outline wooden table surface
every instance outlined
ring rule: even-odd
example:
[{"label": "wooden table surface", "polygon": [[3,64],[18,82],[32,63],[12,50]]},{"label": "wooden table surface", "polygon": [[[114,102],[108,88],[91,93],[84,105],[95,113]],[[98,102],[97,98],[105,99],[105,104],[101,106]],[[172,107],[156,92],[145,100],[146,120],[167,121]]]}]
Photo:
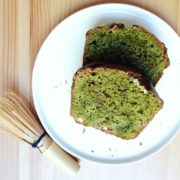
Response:
[{"label": "wooden table surface", "polygon": [[[131,4],[139,6],[151,11],[158,15],[169,23],[175,30],[180,35],[180,0],[126,0],[121,1],[85,0],[0,0],[0,95],[2,95],[6,92],[8,88],[14,88],[24,94],[32,105],[31,86],[31,77],[33,65],[38,51],[43,41],[52,29],[67,16],[80,9],[96,4],[107,2],[119,2]],[[117,180],[121,179],[126,180],[180,180],[180,133],[167,147],[146,160],[131,165],[121,166],[113,166],[113,167],[94,164],[89,162],[81,161],[81,169],[74,178],[76,180],[94,180],[99,179],[106,180],[110,179]],[[71,179],[58,169],[50,162],[40,155],[38,151],[34,150],[28,145],[8,135],[3,130],[0,136],[0,180],[66,180]]]}]

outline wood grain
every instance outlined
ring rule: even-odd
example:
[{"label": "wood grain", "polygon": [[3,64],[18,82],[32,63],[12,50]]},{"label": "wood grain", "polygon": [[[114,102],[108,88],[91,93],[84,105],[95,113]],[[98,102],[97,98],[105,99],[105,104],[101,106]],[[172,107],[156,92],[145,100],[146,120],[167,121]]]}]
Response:
[{"label": "wood grain", "polygon": [[[131,4],[139,6],[151,11],[158,15],[165,20],[180,34],[180,4],[179,0],[168,0],[164,1],[160,0],[124,0],[120,1],[94,0],[14,0],[0,0],[0,95],[3,95],[10,87],[19,91],[28,99],[30,104],[33,106],[31,92],[31,78],[34,62],[39,49],[43,41],[52,29],[67,16],[78,10],[91,5],[109,2],[118,2]],[[80,171],[74,179],[77,180],[84,180],[101,179],[106,180],[110,179],[117,180],[121,179],[126,180],[180,180],[180,174],[179,168],[180,164],[180,158],[179,154],[180,150],[179,134],[168,146],[148,159],[133,165],[121,166],[117,166],[109,167],[90,163],[83,161],[81,163],[82,167]],[[58,179],[65,180],[70,179],[60,171],[50,162],[40,155],[38,151],[33,149],[28,145],[23,143],[1,131],[0,138],[0,180],[54,180]]]}]

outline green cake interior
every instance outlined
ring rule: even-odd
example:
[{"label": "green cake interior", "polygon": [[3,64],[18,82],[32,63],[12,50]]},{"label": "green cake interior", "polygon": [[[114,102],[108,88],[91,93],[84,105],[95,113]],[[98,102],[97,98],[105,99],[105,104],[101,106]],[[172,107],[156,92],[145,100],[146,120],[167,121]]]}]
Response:
[{"label": "green cake interior", "polygon": [[97,28],[91,32],[87,36],[85,54],[85,61],[91,62],[94,61],[98,62],[100,61],[105,63],[125,65],[125,66],[132,67],[136,69],[151,80],[154,85],[157,81],[162,74],[163,69],[167,68],[167,62],[163,62],[164,58],[165,50],[161,43],[151,34],[144,31],[131,28],[118,29],[114,30],[108,27],[100,27],[102,28]]},{"label": "green cake interior", "polygon": [[160,101],[158,97],[151,91],[146,90],[144,86],[140,85],[138,80],[124,72],[111,69],[101,69],[94,72],[86,72],[77,74],[73,85],[72,108],[71,110],[74,117],[76,119],[80,118],[81,122],[83,118],[83,124],[87,126],[92,126],[96,128],[104,130],[122,138],[127,139],[134,138],[148,123],[160,109]]}]

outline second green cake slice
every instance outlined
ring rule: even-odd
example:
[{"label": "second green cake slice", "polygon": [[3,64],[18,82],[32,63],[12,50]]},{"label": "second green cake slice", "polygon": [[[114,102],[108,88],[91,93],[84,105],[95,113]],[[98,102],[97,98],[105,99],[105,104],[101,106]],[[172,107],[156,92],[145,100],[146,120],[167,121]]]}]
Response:
[{"label": "second green cake slice", "polygon": [[155,36],[148,32],[143,28],[138,26],[134,26],[129,28],[125,28],[123,24],[113,24],[94,28],[88,31],[86,37],[86,42],[84,54],[84,59],[83,66],[93,62],[101,62],[111,64],[115,64],[122,65],[133,68],[137,70],[145,76],[149,78],[154,85],[155,85],[161,76],[165,68],[169,65],[169,61],[166,48],[164,44],[158,40]]}]

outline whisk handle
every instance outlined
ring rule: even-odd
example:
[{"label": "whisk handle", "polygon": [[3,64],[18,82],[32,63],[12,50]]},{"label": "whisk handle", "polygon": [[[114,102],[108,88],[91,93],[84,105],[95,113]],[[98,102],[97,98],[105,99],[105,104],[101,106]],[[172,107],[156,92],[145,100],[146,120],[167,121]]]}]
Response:
[{"label": "whisk handle", "polygon": [[68,154],[64,151],[53,141],[52,143],[42,154],[55,163],[59,168],[63,170],[70,175],[73,176],[76,174],[80,167],[77,161],[74,159]]}]

